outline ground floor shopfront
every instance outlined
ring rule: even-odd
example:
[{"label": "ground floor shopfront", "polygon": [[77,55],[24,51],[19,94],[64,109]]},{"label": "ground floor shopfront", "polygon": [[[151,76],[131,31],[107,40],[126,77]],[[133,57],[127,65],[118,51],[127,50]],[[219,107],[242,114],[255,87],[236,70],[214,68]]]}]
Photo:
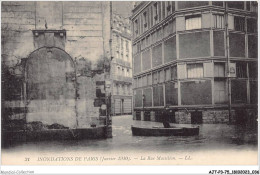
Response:
[{"label": "ground floor shopfront", "polygon": [[118,95],[114,95],[114,97],[113,95],[111,99],[112,109],[112,113],[113,115],[117,115],[132,114],[132,96],[126,96]]}]

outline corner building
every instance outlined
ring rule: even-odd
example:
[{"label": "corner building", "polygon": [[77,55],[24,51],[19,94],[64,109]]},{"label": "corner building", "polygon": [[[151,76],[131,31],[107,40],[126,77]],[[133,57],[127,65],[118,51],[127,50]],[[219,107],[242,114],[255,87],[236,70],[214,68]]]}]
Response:
[{"label": "corner building", "polygon": [[[255,121],[257,117],[257,58],[258,54],[257,47],[257,3],[247,1],[227,2],[229,50],[226,49],[225,19],[225,4],[221,1],[194,1],[158,2],[154,1],[152,2],[140,2],[133,10],[133,14],[131,18],[133,27],[133,70],[134,86],[133,90],[134,102],[134,119],[138,120],[155,121],[160,122],[162,109],[166,106],[170,106],[171,110],[170,115],[171,122],[196,124],[207,123],[228,123],[229,121],[233,123],[242,123],[246,121]],[[230,62],[230,71],[232,68],[231,87],[231,116],[229,120],[228,95],[227,54],[229,54]]]}]

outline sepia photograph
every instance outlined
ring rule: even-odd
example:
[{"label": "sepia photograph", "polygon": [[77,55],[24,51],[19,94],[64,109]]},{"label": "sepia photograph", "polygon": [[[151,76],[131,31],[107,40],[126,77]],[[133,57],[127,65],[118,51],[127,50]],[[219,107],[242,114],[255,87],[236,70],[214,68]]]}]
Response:
[{"label": "sepia photograph", "polygon": [[[258,128],[258,1],[253,1],[1,1],[1,165],[6,166],[0,174],[36,174],[51,171],[43,167],[40,171],[24,168],[32,166],[44,166],[75,165],[79,166],[94,165],[96,169],[102,169],[106,165],[179,166],[166,171],[167,173],[186,172],[185,166],[215,166],[232,165],[249,166],[245,168],[222,168],[203,171],[207,174],[259,174]],[[65,167],[57,169],[56,173],[65,173]],[[25,167],[12,170],[10,165]],[[88,173],[83,168],[80,173]],[[191,167],[189,173],[194,173]]]}]

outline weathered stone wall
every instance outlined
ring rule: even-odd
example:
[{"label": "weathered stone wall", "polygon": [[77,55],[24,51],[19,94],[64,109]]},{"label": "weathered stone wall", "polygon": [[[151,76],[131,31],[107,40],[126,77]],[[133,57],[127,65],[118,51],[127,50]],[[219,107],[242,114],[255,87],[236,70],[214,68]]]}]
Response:
[{"label": "weathered stone wall", "polygon": [[175,112],[175,115],[176,123],[184,124],[187,123],[191,123],[191,114],[189,112],[183,111],[177,111],[179,112]]},{"label": "weathered stone wall", "polygon": [[[110,50],[109,46],[110,32],[110,9],[109,2],[54,2],[27,2],[19,1],[15,2],[7,1],[2,3],[1,15],[2,43],[1,47],[2,55],[2,60],[1,64],[7,68],[14,76],[19,76],[23,79],[22,60],[24,58],[25,62],[30,54],[37,49],[41,47],[57,47],[63,50],[70,55],[76,66],[77,79],[76,86],[78,90],[76,98],[76,115],[78,122],[77,126],[72,122],[68,121],[61,121],[62,117],[53,120],[53,122],[64,124],[70,127],[87,127],[91,124],[104,124],[104,121],[99,121],[99,107],[94,107],[93,103],[96,96],[96,81],[104,81],[105,72],[100,71],[97,73],[97,69],[103,69],[103,58],[110,58]],[[24,104],[24,98],[25,90],[22,83],[19,89],[20,95],[20,99],[16,100],[8,98],[4,100],[4,108],[26,108],[27,104]],[[58,30],[66,32],[65,35],[57,40],[56,35],[50,32],[47,35],[45,31]],[[17,113],[17,110],[11,110],[11,118],[20,118],[24,117],[24,112]],[[45,34],[35,38],[33,30],[37,31],[42,30]],[[65,110],[58,110],[65,115],[68,115]],[[59,101],[56,101],[57,105],[53,103],[54,112]],[[57,115],[61,116],[63,115],[53,113],[53,118]],[[29,117],[32,122],[34,117]],[[78,60],[84,60],[82,63]],[[50,114],[47,111],[46,115]],[[64,120],[69,118],[64,117]]]},{"label": "weathered stone wall", "polygon": [[[228,110],[214,109],[209,109],[207,110],[203,110],[202,113],[202,124],[212,124],[229,123],[229,114]],[[179,124],[191,124],[192,122],[192,116],[191,112],[194,112],[192,111],[180,111],[182,110],[175,112],[175,122]],[[243,115],[242,121],[247,124],[252,125],[256,123],[258,117],[256,109],[244,109],[245,115],[244,117]],[[242,117],[237,114],[238,113],[239,113],[238,109],[232,109],[231,112],[231,123],[234,124],[241,124],[241,118],[238,117]],[[156,121],[155,113],[154,111],[150,111],[150,121]],[[136,115],[136,111],[134,111],[133,114],[133,120],[137,120]],[[141,120],[144,120],[144,113],[140,111],[141,115]]]}]

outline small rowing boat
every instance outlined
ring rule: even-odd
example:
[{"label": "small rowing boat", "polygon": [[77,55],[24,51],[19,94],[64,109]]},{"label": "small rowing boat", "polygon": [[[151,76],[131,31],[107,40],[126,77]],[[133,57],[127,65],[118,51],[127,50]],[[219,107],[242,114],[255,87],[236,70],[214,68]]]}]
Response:
[{"label": "small rowing boat", "polygon": [[159,127],[154,127],[150,128],[146,127],[139,127],[131,126],[132,132],[133,135],[136,136],[191,136],[198,135],[199,133],[199,127],[173,127],[169,128]]}]

